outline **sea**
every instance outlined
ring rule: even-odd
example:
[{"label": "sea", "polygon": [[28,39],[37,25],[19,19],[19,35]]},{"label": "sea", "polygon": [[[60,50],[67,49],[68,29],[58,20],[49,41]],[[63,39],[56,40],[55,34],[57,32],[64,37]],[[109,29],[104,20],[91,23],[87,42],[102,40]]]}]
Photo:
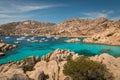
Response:
[{"label": "sea", "polygon": [[60,37],[62,38],[57,37],[53,37],[37,36],[0,36],[0,39],[4,40],[4,42],[11,44],[17,45],[17,48],[10,50],[4,53],[6,54],[5,56],[1,56],[0,59],[0,64],[4,64],[9,62],[10,61],[21,61],[21,60],[30,56],[37,56],[41,57],[46,55],[51,52],[52,52],[57,49],[60,48],[58,49],[68,50],[76,53],[76,54],[88,56],[92,56],[104,53],[107,53],[116,57],[120,56],[120,46],[112,46],[108,45],[98,44],[85,43],[83,42],[84,38],[79,38],[80,40],[80,42],[68,43],[64,41],[72,38],[68,37]]}]

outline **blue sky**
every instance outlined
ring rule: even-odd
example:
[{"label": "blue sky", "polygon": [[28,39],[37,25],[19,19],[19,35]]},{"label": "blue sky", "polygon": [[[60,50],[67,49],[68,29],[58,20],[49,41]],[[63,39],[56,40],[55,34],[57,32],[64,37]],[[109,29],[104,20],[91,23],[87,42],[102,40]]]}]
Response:
[{"label": "blue sky", "polygon": [[90,18],[95,19],[99,17],[104,17],[110,19],[116,20],[120,19],[120,0],[0,0],[0,24],[11,22],[21,21],[28,20],[34,20],[44,22],[48,22],[59,23],[67,19],[78,17],[76,18]]}]

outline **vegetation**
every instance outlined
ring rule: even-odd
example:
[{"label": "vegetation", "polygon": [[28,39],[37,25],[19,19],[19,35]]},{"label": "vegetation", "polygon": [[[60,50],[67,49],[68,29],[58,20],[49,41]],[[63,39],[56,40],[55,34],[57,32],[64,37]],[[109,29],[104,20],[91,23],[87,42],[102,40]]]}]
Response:
[{"label": "vegetation", "polygon": [[80,57],[75,60],[67,61],[69,62],[64,65],[64,71],[63,69],[64,74],[69,76],[74,80],[113,80],[112,74],[108,72],[106,66],[102,64],[91,60],[83,56],[84,57]]},{"label": "vegetation", "polygon": [[34,66],[35,65],[25,65],[23,66],[23,70],[24,72],[28,71],[32,71]]}]

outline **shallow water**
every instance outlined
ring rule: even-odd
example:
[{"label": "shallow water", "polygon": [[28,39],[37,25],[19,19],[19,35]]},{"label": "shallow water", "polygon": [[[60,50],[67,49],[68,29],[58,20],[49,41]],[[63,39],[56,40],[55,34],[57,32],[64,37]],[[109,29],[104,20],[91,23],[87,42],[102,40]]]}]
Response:
[{"label": "shallow water", "polygon": [[[28,36],[23,39],[24,40],[19,40],[17,41],[17,39],[21,37],[17,36],[12,36],[9,38],[5,38],[5,36],[0,36],[0,40],[1,39],[8,43],[12,44],[16,44],[18,48],[7,51],[5,56],[1,57],[0,58],[0,64],[7,63],[9,61],[18,61],[29,56],[39,56],[41,57],[49,53],[50,52],[51,52],[58,48],[63,49],[67,49],[71,51],[73,51],[81,55],[92,56],[92,55],[101,54],[101,52],[106,52],[114,56],[120,56],[120,46],[111,46],[107,45],[93,44],[87,44],[82,42],[68,43],[64,42],[64,40],[70,39],[68,38],[62,38],[56,39],[52,37],[50,38],[45,37],[41,37],[35,36],[36,37],[30,36]],[[27,39],[31,39],[37,41],[35,42],[31,42]],[[14,43],[16,42],[16,40],[19,44]],[[83,39],[81,38],[80,38],[81,40]],[[42,41],[44,42],[41,42]]]}]

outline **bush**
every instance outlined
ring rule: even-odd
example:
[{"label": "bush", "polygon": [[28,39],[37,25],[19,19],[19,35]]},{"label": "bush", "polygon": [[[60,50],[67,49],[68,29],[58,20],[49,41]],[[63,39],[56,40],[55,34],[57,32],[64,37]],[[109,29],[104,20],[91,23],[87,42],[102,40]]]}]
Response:
[{"label": "bush", "polygon": [[89,58],[84,57],[80,57],[75,60],[74,61],[72,60],[68,62],[64,65],[64,71],[63,69],[64,74],[69,76],[74,80],[113,80],[111,73],[108,72],[106,66],[102,64],[88,59]]},{"label": "bush", "polygon": [[32,71],[34,66],[35,65],[25,65],[23,66],[23,70],[24,72],[28,71]]}]

